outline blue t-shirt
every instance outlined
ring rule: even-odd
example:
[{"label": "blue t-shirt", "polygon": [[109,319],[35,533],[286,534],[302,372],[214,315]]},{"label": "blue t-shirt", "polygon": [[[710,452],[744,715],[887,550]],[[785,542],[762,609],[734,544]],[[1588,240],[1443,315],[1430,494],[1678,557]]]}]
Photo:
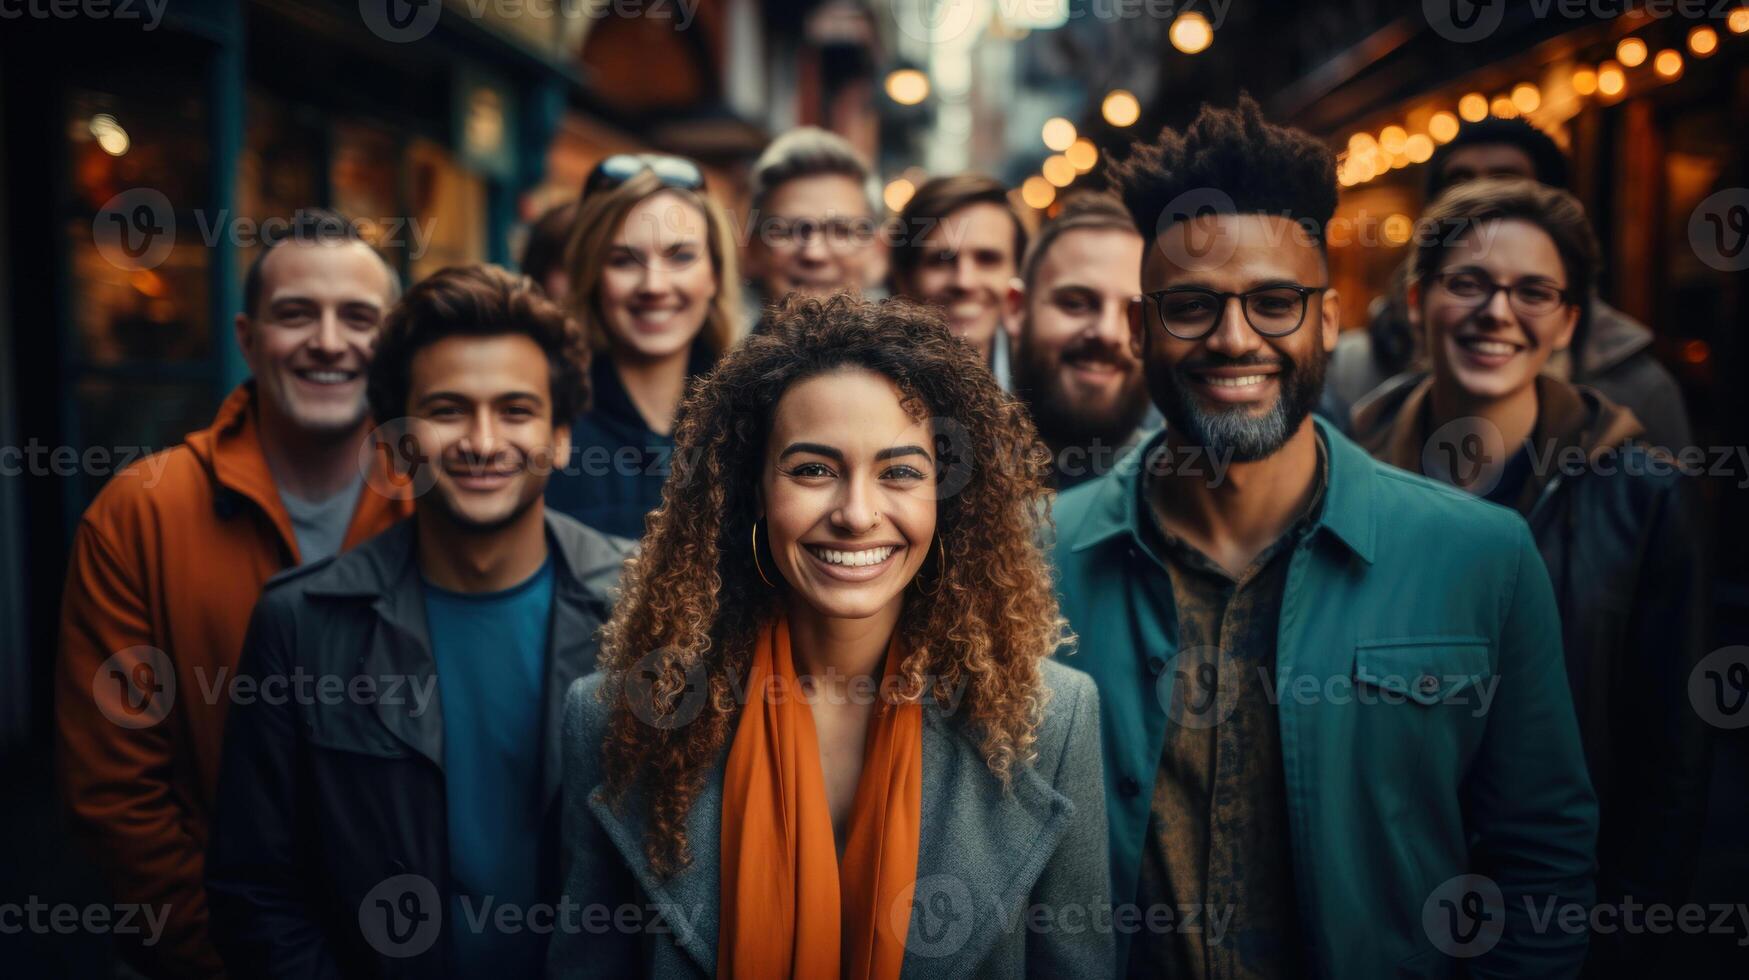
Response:
[{"label": "blue t-shirt", "polygon": [[[547,899],[540,892],[541,870],[553,856],[542,853],[541,718],[553,575],[550,557],[534,575],[510,589],[488,593],[456,593],[422,581],[443,720],[444,758],[452,895],[449,924],[459,976],[539,976],[542,972],[547,936],[528,930],[525,919],[534,905]],[[503,906],[515,906],[517,930],[500,931],[498,913]]]}]

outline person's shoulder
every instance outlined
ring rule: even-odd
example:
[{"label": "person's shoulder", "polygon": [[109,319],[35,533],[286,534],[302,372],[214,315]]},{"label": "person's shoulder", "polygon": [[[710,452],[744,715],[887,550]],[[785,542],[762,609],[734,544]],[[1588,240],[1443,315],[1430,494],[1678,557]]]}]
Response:
[{"label": "person's shoulder", "polygon": [[563,715],[567,732],[592,742],[599,742],[606,727],[611,707],[604,699],[601,693],[606,685],[607,675],[599,670],[572,681],[565,695]]},{"label": "person's shoulder", "polygon": [[549,531],[562,551],[573,574],[586,585],[606,592],[616,584],[624,562],[636,552],[637,542],[601,531],[559,511],[548,508],[547,515]]},{"label": "person's shoulder", "polygon": [[1039,732],[1041,754],[1057,755],[1074,727],[1087,725],[1089,715],[1096,719],[1098,708],[1097,686],[1091,677],[1079,670],[1053,659],[1046,659],[1041,663],[1040,675],[1047,697]]},{"label": "person's shoulder", "polygon": [[108,479],[85,511],[82,523],[109,531],[124,532],[150,516],[178,523],[200,519],[203,508],[210,519],[213,494],[210,475],[200,458],[184,443],[130,462]]},{"label": "person's shoulder", "polygon": [[1526,530],[1522,517],[1509,508],[1487,501],[1453,486],[1374,460],[1378,527],[1391,533],[1381,536],[1413,543],[1417,549],[1443,542],[1476,542],[1490,545],[1516,538]]}]

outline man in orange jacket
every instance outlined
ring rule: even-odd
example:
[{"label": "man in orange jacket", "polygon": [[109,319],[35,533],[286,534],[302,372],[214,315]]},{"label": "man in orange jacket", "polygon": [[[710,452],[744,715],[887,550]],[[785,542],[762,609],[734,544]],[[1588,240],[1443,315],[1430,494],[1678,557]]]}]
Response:
[{"label": "man in orange jacket", "polygon": [[397,276],[343,217],[302,210],[250,268],[234,330],[253,377],[229,394],[210,427],[187,435],[185,443],[143,460],[114,477],[87,510],[77,530],[63,600],[56,692],[58,769],[73,827],[104,872],[117,903],[145,905],[166,922],[161,935],[142,937],[119,951],[151,976],[212,977],[223,973],[208,934],[203,868],[228,703],[248,693],[234,690],[236,665],[252,607],[266,579],[286,568],[336,553],[374,535],[411,512],[410,496],[382,477],[388,469],[365,447],[371,431],[365,400],[366,375],[380,321],[399,293]]}]

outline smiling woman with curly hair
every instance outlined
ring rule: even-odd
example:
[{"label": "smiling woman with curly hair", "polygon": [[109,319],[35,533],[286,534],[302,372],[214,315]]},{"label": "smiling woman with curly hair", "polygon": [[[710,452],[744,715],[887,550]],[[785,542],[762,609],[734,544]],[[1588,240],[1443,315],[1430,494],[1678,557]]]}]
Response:
[{"label": "smiling woman with curly hair", "polygon": [[[678,416],[674,469],[604,635],[599,672],[576,683],[567,700],[565,738],[566,899],[578,907],[659,911],[663,924],[616,922],[612,929],[556,929],[550,959],[554,973],[691,977],[1105,976],[1113,970],[1111,932],[1087,924],[1109,895],[1097,699],[1087,678],[1048,659],[1066,636],[1036,537],[1044,452],[1024,411],[932,311],[898,301],[877,305],[842,297],[789,301],[767,332],[732,350],[688,396]],[[1081,928],[1042,928],[1024,909],[1081,916]]]}]

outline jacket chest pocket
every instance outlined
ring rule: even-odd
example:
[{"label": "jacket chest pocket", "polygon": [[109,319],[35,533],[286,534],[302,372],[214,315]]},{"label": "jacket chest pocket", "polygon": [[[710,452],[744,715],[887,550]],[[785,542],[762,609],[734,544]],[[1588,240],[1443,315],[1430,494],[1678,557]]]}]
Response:
[{"label": "jacket chest pocket", "polygon": [[1381,701],[1417,704],[1425,707],[1471,703],[1485,688],[1491,690],[1490,644],[1486,638],[1475,636],[1431,636],[1360,641],[1355,649],[1354,676],[1357,690],[1372,689]]},{"label": "jacket chest pocket", "polygon": [[[1396,773],[1392,798],[1404,808],[1427,793],[1439,795],[1455,773],[1464,771],[1482,737],[1497,678],[1492,673],[1489,641],[1481,636],[1429,636],[1362,641],[1356,645],[1353,670],[1355,706],[1351,716],[1357,743],[1379,774]],[[1427,786],[1416,785],[1422,777],[1431,781]]]}]

